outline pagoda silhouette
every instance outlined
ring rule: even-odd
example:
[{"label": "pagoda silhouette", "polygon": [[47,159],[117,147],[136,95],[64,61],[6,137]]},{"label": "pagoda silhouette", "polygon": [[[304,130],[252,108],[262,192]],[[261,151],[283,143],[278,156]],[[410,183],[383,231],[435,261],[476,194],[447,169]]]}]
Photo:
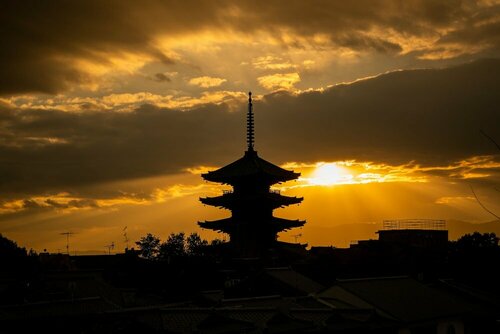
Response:
[{"label": "pagoda silhouette", "polygon": [[249,92],[247,120],[247,148],[243,157],[219,169],[202,174],[203,179],[210,181],[233,186],[233,190],[223,192],[222,196],[199,198],[203,204],[209,205],[230,210],[232,215],[228,218],[212,221],[197,222],[200,227],[225,233],[230,236],[229,245],[237,257],[256,257],[263,256],[277,245],[277,233],[291,229],[303,226],[306,221],[284,219],[273,216],[273,210],[302,202],[303,197],[282,196],[279,191],[271,189],[271,185],[297,179],[301,174],[279,167],[259,157],[254,148],[254,123],[252,99],[252,93]]}]

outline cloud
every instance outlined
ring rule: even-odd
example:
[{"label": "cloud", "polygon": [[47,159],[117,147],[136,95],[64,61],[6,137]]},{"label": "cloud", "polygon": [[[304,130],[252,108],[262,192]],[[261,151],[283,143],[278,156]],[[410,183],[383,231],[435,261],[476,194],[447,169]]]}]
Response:
[{"label": "cloud", "polygon": [[435,202],[437,204],[443,204],[447,205],[452,204],[462,204],[465,202],[473,202],[477,200],[472,196],[445,196],[447,197],[442,197],[438,198]]},{"label": "cloud", "polygon": [[205,76],[200,76],[202,77],[196,77],[189,80],[189,84],[198,86],[204,88],[216,87],[221,85],[222,84],[228,80],[222,78]]},{"label": "cloud", "polygon": [[35,196],[19,199],[13,199],[0,203],[0,214],[15,214],[29,210],[33,211],[52,210],[57,210],[63,212],[84,209],[93,209],[102,207],[103,203],[99,203],[96,200],[88,198],[79,198],[66,193],[59,193],[59,194],[40,196]]},{"label": "cloud", "polygon": [[300,81],[300,77],[298,73],[293,72],[291,73],[279,73],[258,77],[257,79],[260,85],[267,89],[271,90],[284,89],[292,89],[294,85]]},{"label": "cloud", "polygon": [[324,186],[354,184],[383,183],[431,183],[443,178],[449,182],[459,182],[463,180],[469,182],[481,178],[491,178],[492,183],[497,182],[500,177],[500,162],[496,156],[489,156],[476,156],[463,160],[452,162],[448,164],[428,166],[422,166],[414,161],[399,165],[393,165],[381,162],[358,161],[354,160],[342,161],[306,163],[288,162],[281,166],[286,169],[290,169],[302,173],[297,182],[280,187],[282,190],[314,186]]},{"label": "cloud", "polygon": [[[159,188],[157,184],[150,187],[147,183],[141,183],[141,187],[147,187],[147,192],[136,193],[119,191],[112,189],[105,192],[100,191],[96,191],[86,194],[71,193],[67,192],[19,197],[0,201],[0,219],[9,219],[16,215],[23,215],[43,212],[54,211],[65,214],[77,211],[85,211],[91,209],[97,209],[101,211],[112,211],[124,206],[137,206],[152,205],[158,203],[163,203],[170,200],[191,195],[199,195],[205,193],[217,193],[217,189],[213,185],[205,184],[198,184],[194,185],[186,184],[174,184]],[[133,189],[133,185],[126,182],[119,186]]]},{"label": "cloud", "polygon": [[[214,104],[226,104],[231,106],[245,98],[245,93],[237,91],[222,91],[206,91],[197,96],[176,95],[172,94],[164,95],[147,92],[125,93],[115,93],[98,97],[76,97],[58,96],[50,99],[33,97],[28,98],[22,97],[14,97],[8,100],[8,108],[14,108],[48,110],[53,110],[55,109],[68,112],[77,112],[97,110],[107,110],[129,112],[134,110],[144,104],[151,104],[160,107],[180,109],[186,109],[211,103]],[[31,137],[35,140],[49,142],[62,142],[61,138],[43,138]]]},{"label": "cloud", "polygon": [[153,80],[159,82],[171,82],[171,80],[168,76],[163,73],[157,73],[153,76]]},{"label": "cloud", "polygon": [[[410,164],[428,175],[446,175],[456,182],[499,182],[497,149],[479,133],[481,128],[498,141],[500,137],[499,100],[500,60],[485,60],[460,66],[438,70],[398,71],[348,84],[338,85],[322,91],[311,91],[293,94],[278,92],[261,97],[254,102],[256,125],[256,147],[260,155],[276,163],[295,161],[314,163],[318,161],[366,161],[394,166]],[[0,192],[4,198],[32,198],[33,194],[54,193],[95,186],[108,182],[171,174],[196,166],[221,166],[241,155],[245,147],[245,92],[235,92],[232,101],[242,101],[232,106],[219,98],[182,110],[155,106],[155,98],[143,100],[135,95],[116,95],[104,100],[110,109],[90,109],[71,112],[56,109],[20,108],[2,104],[0,115]],[[129,102],[132,107],[125,113],[121,108]],[[435,166],[450,166],[446,171]]]},{"label": "cloud", "polygon": [[[132,73],[153,62],[168,67],[180,61],[172,41],[177,41],[180,48],[196,50],[197,44],[189,40],[202,35],[212,35],[214,40],[229,44],[262,42],[267,45],[278,45],[287,49],[320,51],[345,49],[349,54],[403,56],[427,59],[439,59],[473,54],[497,56],[500,44],[499,33],[500,5],[492,2],[414,0],[401,2],[396,0],[374,1],[313,1],[306,4],[298,0],[288,1],[285,7],[281,1],[239,1],[222,1],[215,4],[208,1],[187,0],[177,4],[156,0],[140,3],[128,0],[99,1],[95,0],[63,2],[57,1],[41,5],[37,0],[2,2],[0,9],[0,19],[2,23],[0,55],[1,70],[0,94],[46,93],[54,94],[79,88],[96,90],[103,85],[103,76],[116,76],[117,72]],[[257,62],[257,67],[272,69],[292,68],[292,63],[287,61]],[[216,49],[212,44],[206,49]],[[152,75],[155,79],[166,80]]]},{"label": "cloud", "polygon": [[268,55],[270,56],[264,56],[253,58],[252,65],[257,69],[281,70],[288,69],[296,67],[288,61],[284,61],[282,58]]}]

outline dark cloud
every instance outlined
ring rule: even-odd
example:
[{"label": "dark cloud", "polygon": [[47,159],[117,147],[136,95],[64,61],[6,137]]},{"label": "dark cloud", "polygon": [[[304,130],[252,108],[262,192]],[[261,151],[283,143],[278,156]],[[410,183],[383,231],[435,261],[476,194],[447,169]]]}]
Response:
[{"label": "dark cloud", "polygon": [[[280,135],[266,134],[271,142],[271,136],[282,150],[290,151],[297,150],[312,160],[331,158],[352,157],[360,159],[379,159],[392,162],[415,160],[427,164],[449,162],[472,155],[491,154],[496,151],[479,132],[482,127],[496,138],[500,138],[499,127],[500,116],[498,109],[500,98],[493,87],[500,85],[500,60],[484,60],[457,67],[440,70],[397,71],[373,79],[360,81],[354,84],[337,86],[322,93],[307,93],[294,97],[287,94],[275,94],[267,97],[265,106],[276,111],[267,113],[269,124],[279,124]],[[293,136],[296,132],[304,136]]]},{"label": "dark cloud", "polygon": [[161,82],[171,82],[171,79],[166,75],[162,73],[156,73],[153,78],[154,81]]},{"label": "dark cloud", "polygon": [[489,50],[499,53],[500,45],[500,4],[477,12],[466,19],[459,28],[444,35],[440,38],[437,44],[442,46],[451,45],[451,46],[462,45],[472,48],[477,48]]},{"label": "dark cloud", "polygon": [[332,40],[334,43],[340,46],[347,47],[353,49],[360,50],[372,50],[383,53],[396,53],[402,51],[401,45],[395,43],[384,40],[383,39],[358,35],[347,35],[349,36],[338,37]]},{"label": "dark cloud", "polygon": [[79,208],[77,209],[86,208],[97,208],[99,207],[96,201],[91,199],[81,199],[71,200],[66,203],[62,203],[50,198],[44,201],[44,205],[54,209],[62,209]]},{"label": "dark cloud", "polygon": [[[256,124],[256,147],[263,157],[277,163],[289,161],[324,161],[342,159],[352,159],[397,164],[413,161],[424,166],[444,165],[473,156],[494,154],[498,151],[480,132],[481,128],[492,137],[500,141],[500,121],[498,88],[500,84],[500,60],[485,60],[457,67],[439,70],[419,70],[395,72],[350,84],[336,86],[322,92],[311,92],[295,95],[276,93],[255,102]],[[245,107],[243,102],[237,112],[232,111],[225,105],[209,105],[181,112],[146,104],[132,112],[94,111],[71,113],[55,110],[16,110],[3,107],[0,113],[0,191],[4,196],[17,193],[53,193],[113,180],[121,180],[173,173],[192,166],[224,164],[242,155],[245,145]]]},{"label": "dark cloud", "polygon": [[[103,1],[98,0],[41,2],[34,0],[23,1],[1,1],[0,6],[0,64],[0,94],[13,94],[34,92],[55,93],[69,89],[72,85],[92,82],[92,74],[84,71],[75,60],[85,60],[105,65],[110,63],[109,55],[119,56],[127,52],[147,56],[167,64],[172,63],[171,59],[155,45],[156,37],[163,35],[176,36],[209,30],[234,31],[245,34],[264,31],[283,41],[284,46],[300,46],[304,42],[293,38],[302,37],[311,43],[315,43],[313,37],[322,34],[328,36],[332,47],[342,46],[358,50],[370,50],[383,53],[398,53],[401,49],[400,42],[387,39],[390,34],[403,38],[423,36],[442,36],[442,42],[475,43],[479,39],[486,49],[498,47],[498,7],[484,8],[474,2],[457,0],[445,1],[424,0],[400,1],[395,0],[375,1],[368,0],[352,1],[313,1],[306,4],[302,0],[257,2],[253,1],[181,1],[133,1],[129,0]],[[484,25],[473,24],[481,19]]]},{"label": "dark cloud", "polygon": [[[225,156],[223,151],[232,147],[226,143],[233,141],[239,134],[243,139],[243,124],[238,124],[237,114],[231,113],[223,107],[208,106],[185,112],[163,109],[150,105],[145,105],[131,113],[107,112],[86,112],[82,114],[69,113],[53,110],[36,110],[10,111],[17,118],[1,123],[4,129],[1,152],[2,162],[0,169],[1,180],[0,187],[3,191],[44,190],[54,190],[62,187],[160,174],[177,172],[183,167],[210,161],[212,156]],[[45,145],[34,145],[28,141],[26,137],[45,138],[56,138],[62,140],[53,142],[43,141]],[[235,129],[227,131],[222,130],[225,126]],[[221,142],[227,144],[221,148]]]},{"label": "dark cloud", "polygon": [[[48,2],[30,1],[23,2],[11,1],[3,1],[0,5],[0,21],[2,25],[0,31],[1,49],[0,47],[1,76],[0,93],[7,94],[33,92],[54,93],[65,89],[70,84],[87,82],[90,78],[74,63],[75,59],[85,59],[104,64],[109,64],[108,55],[126,52],[148,55],[164,63],[172,63],[172,60],[155,47],[152,42],[158,29],[151,22],[168,29],[175,25],[172,14],[177,9],[180,16],[187,16],[184,10],[175,5],[162,7],[161,14],[155,10],[161,5],[153,1],[143,6],[133,1],[80,1],[70,2],[57,0]],[[193,12],[191,18],[201,23],[210,18]],[[162,22],[158,15],[164,14]]]},{"label": "dark cloud", "polygon": [[22,208],[25,209],[39,209],[43,207],[40,204],[33,200],[29,199],[24,199],[26,200],[23,200]]}]

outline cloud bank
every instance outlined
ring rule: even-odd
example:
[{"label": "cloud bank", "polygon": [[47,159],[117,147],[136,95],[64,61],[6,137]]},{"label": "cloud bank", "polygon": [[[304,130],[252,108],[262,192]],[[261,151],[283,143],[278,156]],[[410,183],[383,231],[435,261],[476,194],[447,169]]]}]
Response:
[{"label": "cloud bank", "polygon": [[[41,2],[34,0],[22,1],[5,1],[0,4],[1,40],[0,54],[1,70],[0,94],[45,93],[51,94],[69,91],[79,86],[94,89],[100,85],[99,76],[121,72],[131,72],[152,62],[171,65],[181,61],[173,45],[182,44],[184,48],[201,51],[196,47],[217,48],[213,45],[197,46],[201,35],[213,41],[247,43],[262,41],[278,45],[283,49],[304,50],[330,50],[346,54],[384,54],[395,58],[407,55],[414,59],[447,59],[467,55],[498,56],[500,41],[500,5],[495,1],[452,0],[448,1],[414,0],[401,2],[396,0],[326,1],[288,1],[285,6],[282,1],[217,1],[185,1],[181,2],[152,0],[140,2],[127,0],[102,2],[98,0]],[[290,68],[286,60],[279,66],[273,69]],[[154,80],[167,82],[166,77],[159,75]],[[226,56],[230,57],[231,50],[227,50]]]},{"label": "cloud bank", "polygon": [[[256,123],[256,148],[263,157],[277,163],[290,161],[307,162],[346,160],[370,161],[396,165],[411,162],[420,166],[446,166],[471,157],[497,154],[496,147],[479,133],[482,129],[494,138],[500,138],[499,88],[500,82],[500,60],[484,60],[448,69],[400,71],[327,89],[296,94],[280,92],[264,96],[254,104]],[[16,108],[8,104],[2,105],[0,115],[0,176],[0,192],[4,195],[52,192],[65,192],[69,189],[112,181],[171,174],[193,167],[222,165],[242,154],[245,147],[245,103],[243,98],[236,110],[225,104],[208,104],[182,111],[158,107],[152,104],[145,104],[128,112],[92,109],[76,112],[68,112],[55,109]]]}]

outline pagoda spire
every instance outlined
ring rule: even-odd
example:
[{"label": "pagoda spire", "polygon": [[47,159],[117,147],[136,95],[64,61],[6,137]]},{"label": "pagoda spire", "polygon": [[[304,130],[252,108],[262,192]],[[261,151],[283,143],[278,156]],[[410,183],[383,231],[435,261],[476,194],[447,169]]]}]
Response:
[{"label": "pagoda spire", "polygon": [[254,125],[253,110],[252,99],[252,95],[251,91],[248,93],[249,97],[248,102],[247,123],[247,151],[249,152],[253,152],[254,150]]}]

